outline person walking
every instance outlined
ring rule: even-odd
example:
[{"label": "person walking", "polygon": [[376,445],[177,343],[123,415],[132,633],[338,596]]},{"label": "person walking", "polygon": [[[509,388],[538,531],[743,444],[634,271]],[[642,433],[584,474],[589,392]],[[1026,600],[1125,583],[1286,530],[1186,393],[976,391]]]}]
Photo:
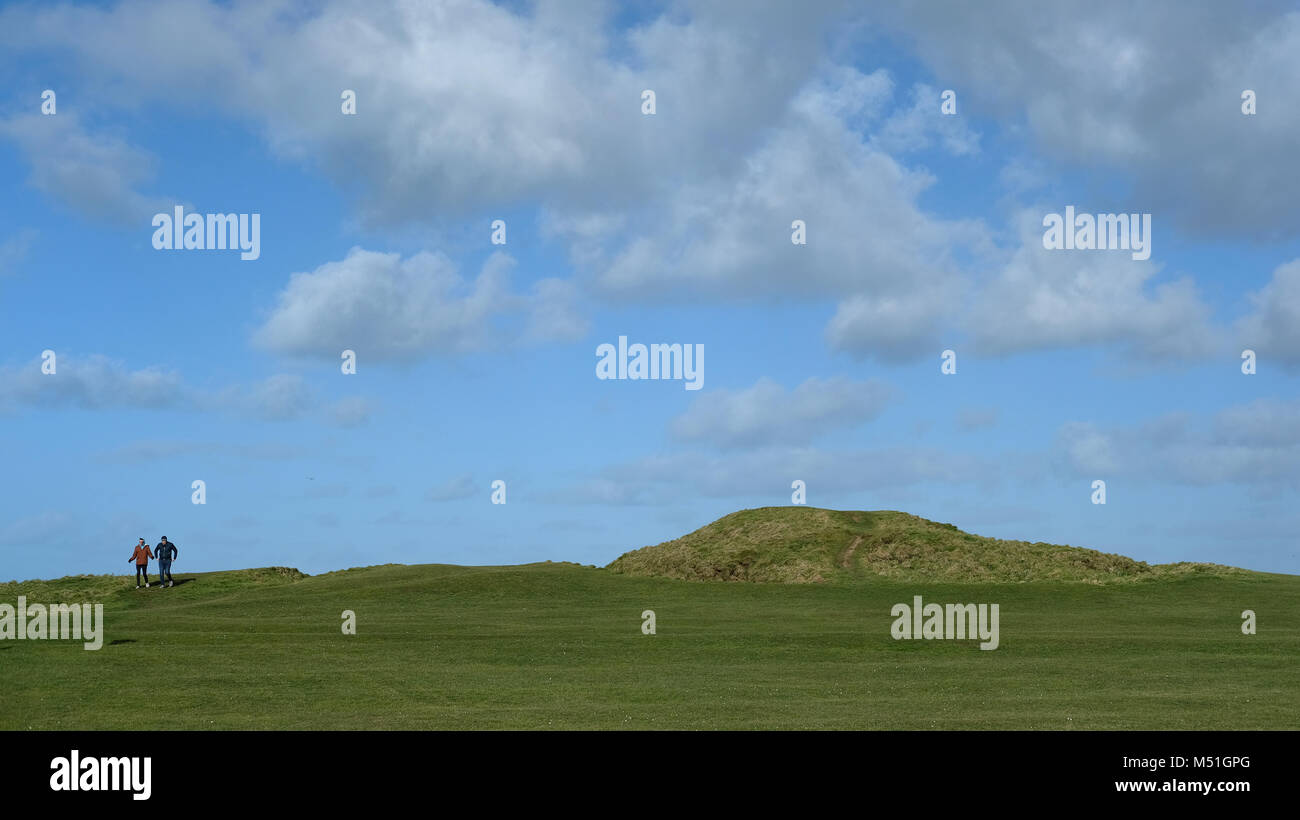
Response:
[{"label": "person walking", "polygon": [[178,550],[174,543],[169,542],[165,535],[155,547],[155,556],[158,560],[160,583],[168,587],[174,586],[174,581],[171,574],[171,566],[172,562],[178,554]]},{"label": "person walking", "polygon": [[138,544],[135,548],[131,557],[127,562],[134,562],[136,566],[136,589],[139,589],[141,580],[143,578],[145,588],[149,588],[147,563],[149,559],[153,557],[150,547],[146,544],[143,538],[140,538]]}]

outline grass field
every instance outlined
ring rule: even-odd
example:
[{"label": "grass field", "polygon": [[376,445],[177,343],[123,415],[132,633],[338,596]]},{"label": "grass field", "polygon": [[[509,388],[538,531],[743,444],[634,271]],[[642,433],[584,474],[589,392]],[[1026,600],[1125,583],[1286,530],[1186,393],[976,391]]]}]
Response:
[{"label": "grass field", "polygon": [[[1300,729],[1300,577],[1249,573],[1227,576],[1188,574],[1109,584],[1057,581],[961,584],[871,580],[818,584],[715,583],[632,576],[590,567],[550,563],[510,567],[380,566],[307,577],[278,569],[177,576],[180,586],[136,591],[128,578],[103,576],[0,585],[0,604],[101,600],[105,606],[104,647],[88,652],[77,641],[0,641],[0,729],[19,729],[980,729]],[[999,603],[1001,648],[981,652],[974,641],[893,641],[890,608],[918,593],[929,602]],[[1258,635],[1242,635],[1240,613],[1247,608],[1258,613]],[[647,608],[657,614],[657,635],[642,635],[640,615]],[[355,610],[358,635],[342,635],[340,614]]]}]

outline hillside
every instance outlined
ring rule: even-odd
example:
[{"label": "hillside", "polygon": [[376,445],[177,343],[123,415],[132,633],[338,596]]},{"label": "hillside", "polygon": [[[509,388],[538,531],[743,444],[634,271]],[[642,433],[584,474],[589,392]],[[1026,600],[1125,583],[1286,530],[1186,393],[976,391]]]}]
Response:
[{"label": "hillside", "polygon": [[[118,601],[130,603],[144,600],[134,588],[134,581],[130,576],[116,575],[79,575],[50,580],[11,581],[0,583],[0,602],[8,601],[12,603],[18,595],[23,595],[34,602],[48,600],[73,600],[83,602],[103,602]],[[225,593],[240,592],[261,587],[287,584],[309,577],[297,569],[284,567],[267,567],[204,573],[192,573],[176,576],[177,586],[168,591],[173,598],[187,600],[196,595],[209,596]],[[153,574],[154,590],[162,590]],[[185,585],[202,580],[202,585],[190,587]]]},{"label": "hillside", "polygon": [[1244,576],[1249,571],[1212,564],[1192,563],[1153,565],[1122,556],[1076,547],[988,538],[966,533],[953,526],[894,511],[844,511],[794,506],[760,508],[733,513],[678,539],[625,553],[607,567],[611,572],[635,576],[701,580],[818,583],[878,578],[958,582],[1066,581],[1100,583],[1141,580],[1191,574]]}]

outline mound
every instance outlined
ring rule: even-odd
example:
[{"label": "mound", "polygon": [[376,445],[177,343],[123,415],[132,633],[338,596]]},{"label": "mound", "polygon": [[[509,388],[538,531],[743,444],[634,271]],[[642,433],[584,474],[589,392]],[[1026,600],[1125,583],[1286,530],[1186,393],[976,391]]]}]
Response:
[{"label": "mound", "polygon": [[607,567],[610,571],[630,575],[702,580],[814,583],[880,578],[960,582],[1010,582],[1052,580],[1104,583],[1188,574],[1248,574],[1242,570],[1210,564],[1178,564],[1152,565],[1126,557],[1083,548],[987,538],[899,511],[841,511],[804,507],[768,507],[736,512],[678,539],[625,553]]}]

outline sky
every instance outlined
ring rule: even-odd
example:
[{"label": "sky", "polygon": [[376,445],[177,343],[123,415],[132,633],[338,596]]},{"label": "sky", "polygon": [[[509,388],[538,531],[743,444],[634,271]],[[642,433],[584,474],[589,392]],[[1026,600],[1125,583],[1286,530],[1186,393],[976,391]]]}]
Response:
[{"label": "sky", "polygon": [[[550,560],[604,565],[626,551],[672,539],[739,509],[797,504],[838,509],[898,509],[987,536],[1083,546],[1154,562],[1207,561],[1273,572],[1300,573],[1300,159],[1300,14],[1291,3],[897,3],[597,2],[135,2],[0,4],[0,580],[121,572],[137,538],[178,544],[177,571],[289,565],[309,573],[386,563],[514,564]],[[1149,218],[1147,258],[1130,248],[1049,248],[1046,223],[1067,210]],[[698,378],[599,379],[600,349],[620,341],[704,350]],[[157,218],[183,213],[258,216],[257,249],[161,248]]]}]

